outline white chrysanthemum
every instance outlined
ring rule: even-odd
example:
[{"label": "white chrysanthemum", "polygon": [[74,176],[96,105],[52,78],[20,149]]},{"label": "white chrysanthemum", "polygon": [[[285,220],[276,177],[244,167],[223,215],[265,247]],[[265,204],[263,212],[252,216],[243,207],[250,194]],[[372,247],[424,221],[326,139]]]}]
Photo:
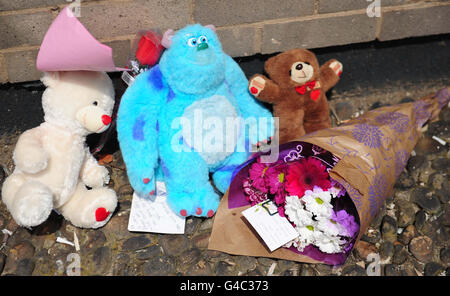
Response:
[{"label": "white chrysanthemum", "polygon": [[325,192],[320,189],[320,191],[315,189],[314,192],[309,191],[305,192],[305,196],[302,197],[302,200],[305,204],[306,210],[312,212],[315,216],[330,217],[332,212],[331,197],[330,193],[326,191]]},{"label": "white chrysanthemum", "polygon": [[[331,201],[332,197],[331,192],[325,191],[316,186],[313,191],[306,191],[304,196],[300,199],[296,196],[286,196],[285,213],[289,221],[295,223],[295,229],[300,236],[284,245],[287,248],[293,246],[302,252],[305,247],[311,244],[317,246],[322,252],[329,253],[337,253],[342,251],[341,246],[344,242],[337,236],[342,234],[345,230],[341,225],[331,220],[332,208]],[[316,220],[313,220],[313,215],[315,215]]]},{"label": "white chrysanthemum", "polygon": [[299,235],[297,243],[298,244],[297,248],[302,251],[307,246],[313,243],[314,243],[314,239],[315,235],[314,236],[315,225],[308,225],[306,226],[296,227],[296,231],[300,234]]},{"label": "white chrysanthemum", "polygon": [[308,225],[299,227],[295,227],[296,231],[298,232],[299,236],[295,239],[286,244],[285,247],[289,247],[293,246],[297,248],[299,251],[303,251],[305,247],[313,243],[314,243],[315,237],[315,229],[316,229],[314,220],[311,224],[312,225]]},{"label": "white chrysanthemum", "polygon": [[321,198],[324,202],[329,203],[331,202],[332,197],[329,191],[323,191],[320,187],[316,186],[315,185],[313,191],[309,190],[306,190],[305,192],[305,196],[313,195],[313,196]]},{"label": "white chrysanthemum", "polygon": [[288,218],[288,220],[294,223],[298,227],[312,224],[313,223],[312,216],[313,216],[311,212],[306,211],[304,208],[303,202],[296,196],[287,196],[286,198],[285,209],[285,213]]},{"label": "white chrysanthemum", "polygon": [[335,236],[328,235],[320,231],[316,231],[315,233],[314,231],[314,245],[316,246],[323,252],[332,254],[333,253],[338,253],[342,251],[341,244],[345,243],[339,237]]},{"label": "white chrysanthemum", "polygon": [[288,248],[292,247],[293,246],[301,251],[303,251],[298,248],[299,244],[299,237],[296,238],[290,241],[284,245],[283,246],[283,247]]}]

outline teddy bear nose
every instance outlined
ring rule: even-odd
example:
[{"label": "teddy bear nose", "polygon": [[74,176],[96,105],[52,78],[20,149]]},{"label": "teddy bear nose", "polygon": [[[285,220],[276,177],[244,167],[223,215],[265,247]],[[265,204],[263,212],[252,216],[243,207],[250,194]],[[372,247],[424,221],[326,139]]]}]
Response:
[{"label": "teddy bear nose", "polygon": [[111,122],[111,117],[107,115],[102,115],[102,117],[101,118],[104,125],[109,125]]},{"label": "teddy bear nose", "polygon": [[302,64],[298,64],[296,67],[297,70],[302,70],[303,69],[303,65]]}]

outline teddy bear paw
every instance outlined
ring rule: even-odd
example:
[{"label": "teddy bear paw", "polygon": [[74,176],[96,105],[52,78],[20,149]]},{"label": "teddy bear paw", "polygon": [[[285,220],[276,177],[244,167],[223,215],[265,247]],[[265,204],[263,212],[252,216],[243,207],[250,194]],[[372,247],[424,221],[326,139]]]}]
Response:
[{"label": "teddy bear paw", "polygon": [[83,177],[83,182],[88,186],[94,188],[101,187],[104,185],[109,183],[110,179],[109,172],[107,168],[102,166],[99,166],[92,168],[85,173]]},{"label": "teddy bear paw", "polygon": [[335,61],[331,63],[329,67],[334,71],[336,75],[341,76],[343,69],[343,65],[339,61]]},{"label": "teddy bear paw", "polygon": [[28,227],[36,226],[44,222],[48,217],[53,209],[53,195],[50,189],[42,183],[35,181],[29,181],[20,188],[16,194],[16,198],[13,205],[10,209],[13,216],[17,224]]},{"label": "teddy bear paw", "polygon": [[251,80],[249,84],[249,90],[252,95],[257,96],[258,96],[260,92],[264,89],[265,85],[265,79],[259,76],[257,76],[252,79]]},{"label": "teddy bear paw", "polygon": [[103,188],[93,189],[88,192],[79,203],[76,211],[68,212],[66,211],[62,214],[75,225],[79,227],[88,228],[93,228],[93,229],[101,227],[107,223],[111,217],[117,205],[117,197],[115,191],[105,187]]}]

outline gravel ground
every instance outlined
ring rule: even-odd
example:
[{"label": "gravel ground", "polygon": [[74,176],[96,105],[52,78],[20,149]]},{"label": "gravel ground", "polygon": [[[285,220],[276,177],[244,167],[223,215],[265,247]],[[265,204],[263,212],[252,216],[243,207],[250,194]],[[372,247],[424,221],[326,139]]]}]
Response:
[{"label": "gravel ground", "polygon": [[[429,124],[427,130],[415,149],[415,156],[411,157],[406,168],[396,184],[394,197],[389,198],[343,266],[335,267],[319,264],[304,264],[283,260],[229,255],[221,252],[206,250],[214,219],[187,218],[185,235],[167,235],[129,232],[127,228],[132,196],[132,189],[127,179],[125,168],[119,151],[113,148],[113,161],[106,164],[111,173],[111,182],[109,186],[115,189],[119,198],[119,207],[107,225],[97,230],[77,229],[55,213],[42,225],[31,230],[20,227],[13,221],[4,204],[0,203],[0,230],[9,230],[0,233],[0,275],[72,275],[77,253],[80,259],[81,275],[287,275],[296,276],[327,275],[367,275],[367,270],[372,270],[373,265],[369,253],[380,254],[380,273],[387,276],[406,275],[410,276],[435,275],[450,275],[450,250],[449,246],[450,214],[449,193],[450,153],[449,146],[442,146],[430,138],[435,135],[450,143],[450,111],[448,107],[441,112],[440,121]],[[344,120],[375,107],[419,98],[449,84],[448,80],[438,80],[417,86],[404,84],[376,89],[359,89],[344,93],[332,93],[331,103],[340,119]],[[0,138],[0,185],[13,168],[11,157],[19,132],[4,133]],[[80,250],[76,251],[73,246],[55,241],[60,236],[74,242],[74,232],[79,240]]]}]

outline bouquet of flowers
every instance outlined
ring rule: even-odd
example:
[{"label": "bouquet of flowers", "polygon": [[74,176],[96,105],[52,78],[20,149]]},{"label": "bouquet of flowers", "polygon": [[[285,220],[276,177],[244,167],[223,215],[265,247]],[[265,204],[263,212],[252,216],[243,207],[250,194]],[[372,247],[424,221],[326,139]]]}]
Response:
[{"label": "bouquet of flowers", "polygon": [[[410,154],[421,135],[423,125],[428,121],[436,118],[442,108],[450,102],[450,88],[445,88],[436,93],[414,102],[384,107],[367,112],[362,116],[337,127],[317,131],[306,135],[293,142],[286,143],[277,147],[278,157],[275,162],[265,163],[261,159],[266,154],[260,152],[236,169],[229,189],[223,198],[216,214],[208,248],[232,254],[261,257],[268,257],[312,263],[324,263],[332,265],[343,264],[353,248],[383,205],[386,198],[392,195],[394,183],[405,167]],[[278,215],[287,219],[287,226],[292,225],[295,230],[292,235],[299,235],[279,249],[267,248],[252,228],[248,224],[242,213],[256,204],[263,204],[268,201],[277,207]]]},{"label": "bouquet of flowers", "polygon": [[298,234],[296,238],[284,245],[285,249],[314,258],[322,258],[331,254],[335,254],[334,258],[330,257],[331,262],[338,261],[351,250],[356,240],[360,227],[357,211],[351,199],[342,185],[330,176],[329,172],[337,163],[339,159],[329,152],[315,145],[305,142],[295,142],[291,144],[285,144],[278,161],[271,163],[262,163],[260,157],[256,157],[252,163],[233,180],[233,193],[237,184],[241,183],[241,189],[244,194],[246,202],[252,206],[268,200],[272,201],[276,205],[279,216],[287,218]]},{"label": "bouquet of flowers", "polygon": [[359,226],[353,214],[348,213],[345,209],[337,210],[334,205],[337,198],[348,198],[344,187],[329,176],[326,165],[322,161],[319,155],[326,152],[313,144],[312,149],[317,155],[306,157],[302,157],[298,160],[289,162],[279,161],[275,163],[266,163],[256,162],[252,164],[249,170],[249,177],[243,180],[243,189],[247,199],[252,206],[268,199],[273,201],[277,207],[279,215],[288,219],[298,233],[298,237],[287,244],[287,248],[293,246],[302,253],[306,247],[311,245],[326,253],[340,253],[352,247],[352,241],[359,230]]}]

